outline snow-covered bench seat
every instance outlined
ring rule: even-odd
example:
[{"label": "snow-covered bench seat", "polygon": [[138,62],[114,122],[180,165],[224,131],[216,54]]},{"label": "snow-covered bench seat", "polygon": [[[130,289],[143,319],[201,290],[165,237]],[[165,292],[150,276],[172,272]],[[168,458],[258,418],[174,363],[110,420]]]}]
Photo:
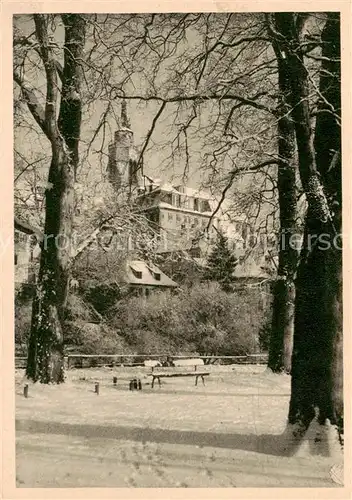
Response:
[{"label": "snow-covered bench seat", "polygon": [[161,378],[180,377],[195,377],[195,385],[199,384],[198,383],[198,379],[201,378],[204,386],[205,383],[204,377],[208,376],[210,372],[198,368],[198,365],[202,365],[204,364],[202,360],[194,359],[188,359],[184,360],[175,360],[175,366],[169,367],[152,367],[152,372],[147,374],[152,377],[152,382],[151,386],[153,389],[156,378],[160,387],[161,383]]}]

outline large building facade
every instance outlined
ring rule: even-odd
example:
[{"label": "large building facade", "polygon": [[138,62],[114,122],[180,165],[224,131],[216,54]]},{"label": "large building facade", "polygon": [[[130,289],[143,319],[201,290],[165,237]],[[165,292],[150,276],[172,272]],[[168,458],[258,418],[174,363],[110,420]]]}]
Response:
[{"label": "large building facade", "polygon": [[39,243],[42,237],[41,231],[26,222],[22,221],[16,216],[14,219],[14,262],[15,266],[14,279],[16,287],[25,284],[34,284],[39,265],[39,260],[40,250]]},{"label": "large building facade", "polygon": [[193,252],[194,256],[198,252],[204,251],[206,246],[216,235],[216,230],[220,229],[218,219],[212,217],[212,211],[208,197],[203,193],[198,192],[186,186],[173,186],[168,183],[155,184],[150,178],[146,178],[146,184],[143,191],[137,196],[137,204],[142,207],[154,231],[158,233],[159,237],[158,252],[165,252],[184,250]]},{"label": "large building facade", "polygon": [[160,179],[156,180],[143,173],[134,144],[133,133],[126,112],[126,104],[123,100],[120,127],[115,133],[113,142],[109,146],[109,156],[107,168],[107,178],[116,191],[120,193],[125,192],[138,210],[142,209],[150,224],[151,232],[156,240],[156,249],[158,253],[180,251],[186,251],[195,257],[206,256],[220,231],[228,236],[230,244],[235,252],[240,254],[244,247],[244,240],[243,235],[245,231],[244,218],[239,216],[230,218],[225,212],[223,205],[214,216],[218,203],[216,198],[205,191],[194,189],[186,185],[174,185]]}]

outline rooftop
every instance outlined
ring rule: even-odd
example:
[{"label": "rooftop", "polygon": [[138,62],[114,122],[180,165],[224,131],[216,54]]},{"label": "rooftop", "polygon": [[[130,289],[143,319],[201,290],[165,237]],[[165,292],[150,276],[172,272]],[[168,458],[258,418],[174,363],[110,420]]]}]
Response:
[{"label": "rooftop", "polygon": [[36,227],[28,223],[23,221],[16,216],[14,218],[14,229],[23,233],[31,235],[35,234],[35,235],[41,239],[43,235],[42,231]]},{"label": "rooftop", "polygon": [[138,285],[164,287],[176,288],[179,285],[171,279],[159,269],[159,268],[152,264],[150,264],[140,260],[128,260],[126,263],[126,281],[131,285]]}]

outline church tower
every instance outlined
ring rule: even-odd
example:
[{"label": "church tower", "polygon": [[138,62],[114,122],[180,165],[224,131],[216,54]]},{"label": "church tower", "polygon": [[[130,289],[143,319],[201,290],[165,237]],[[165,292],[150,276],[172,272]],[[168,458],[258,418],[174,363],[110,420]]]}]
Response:
[{"label": "church tower", "polygon": [[124,98],[121,105],[121,116],[118,130],[114,133],[114,141],[109,145],[108,152],[109,157],[107,166],[108,178],[110,182],[116,191],[130,194],[133,189],[137,187],[138,181],[137,160],[138,156],[134,147],[134,140],[133,133],[127,113],[127,104]]}]

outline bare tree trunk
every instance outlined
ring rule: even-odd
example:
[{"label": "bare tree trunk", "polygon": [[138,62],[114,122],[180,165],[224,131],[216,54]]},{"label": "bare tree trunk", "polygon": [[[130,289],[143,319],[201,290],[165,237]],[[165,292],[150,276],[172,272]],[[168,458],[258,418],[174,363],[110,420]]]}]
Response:
[{"label": "bare tree trunk", "polygon": [[80,96],[82,75],[81,64],[85,34],[85,22],[82,16],[70,14],[62,16],[65,27],[64,68],[59,71],[62,82],[60,109],[58,120],[56,114],[58,102],[57,85],[57,74],[58,64],[55,60],[49,42],[46,16],[35,15],[36,32],[47,77],[47,90],[45,118],[41,125],[51,143],[52,156],[46,193],[45,234],[41,249],[41,259],[36,294],[33,304],[31,329],[26,374],[30,379],[44,383],[59,383],[64,381],[63,336],[62,325],[67,296],[70,269],[75,170],[78,163],[78,144],[80,136],[81,112],[81,100]]},{"label": "bare tree trunk", "polygon": [[69,275],[69,261],[72,226],[73,186],[73,171],[70,159],[62,146],[61,158],[53,158],[50,169],[49,178],[52,188],[46,190],[46,209],[45,238],[41,247],[41,257],[37,288],[32,311],[32,318],[27,367],[27,376],[34,380],[39,380],[43,383],[54,382],[58,383],[64,381],[63,362],[63,335],[61,325],[66,300]]},{"label": "bare tree trunk", "polygon": [[331,279],[329,291],[331,302],[330,306],[332,325],[334,332],[332,362],[332,402],[336,420],[340,428],[343,429],[343,328],[342,295],[342,253],[341,238],[335,236],[341,234],[342,228],[342,185],[341,162],[341,130],[340,123],[341,119],[340,30],[340,17],[338,13],[330,13],[322,35],[323,47],[323,61],[320,78],[320,89],[321,96],[316,124],[314,143],[316,154],[317,167],[320,172],[331,210],[331,214],[333,225],[333,233],[336,239],[332,249],[332,265],[330,269]]},{"label": "bare tree trunk", "polygon": [[277,46],[274,45],[278,63],[278,79],[280,94],[280,117],[278,123],[278,152],[279,156],[278,171],[278,187],[280,226],[278,277],[274,286],[273,295],[273,311],[269,350],[268,367],[274,372],[283,372],[290,373],[294,326],[295,278],[298,261],[298,251],[292,243],[293,238],[296,234],[297,202],[297,171],[295,154],[296,150],[295,133],[295,126],[290,113],[290,107],[288,103],[290,88],[285,62]]},{"label": "bare tree trunk", "polygon": [[[340,156],[339,105],[331,109],[334,104],[325,105],[328,97],[326,92],[327,64],[329,64],[330,84],[336,94],[334,102],[340,102],[340,86],[336,75],[340,72],[339,51],[339,19],[337,13],[330,13],[322,34],[323,56],[320,85],[321,101],[320,110],[323,116],[330,112],[334,119],[324,128],[319,113],[317,118],[316,139],[314,143],[309,106],[309,86],[308,73],[304,63],[300,35],[303,18],[291,13],[275,14],[276,30],[282,37],[278,37],[280,49],[285,55],[291,88],[290,103],[295,124],[300,176],[308,203],[304,240],[297,277],[294,345],[292,363],[292,378],[289,423],[299,425],[303,433],[315,416],[322,425],[327,419],[334,424],[338,424],[342,417],[341,373],[342,369],[341,347],[342,329],[341,285],[342,267],[341,251],[333,240],[341,231],[341,184],[338,174],[340,170]],[[323,161],[324,155],[321,151],[322,144],[334,153]],[[325,175],[328,170],[330,179],[334,179],[332,191]]]},{"label": "bare tree trunk", "polygon": [[278,373],[284,372],[291,373],[291,361],[293,344],[294,322],[295,292],[295,283],[286,277],[278,278],[274,286],[273,311],[269,350],[268,366],[273,372]]},{"label": "bare tree trunk", "polygon": [[342,405],[336,403],[342,400],[335,392],[340,390],[342,363],[340,355],[342,332],[341,297],[341,251],[335,248],[325,249],[317,243],[312,246],[309,242],[311,235],[331,234],[325,224],[319,224],[309,211],[307,216],[304,246],[298,272],[295,325],[294,350],[292,369],[292,379],[289,423],[299,423],[303,429],[307,427],[318,411],[319,421],[322,425],[328,418],[332,424],[340,423]]},{"label": "bare tree trunk", "polygon": [[296,174],[294,154],[295,146],[294,124],[284,116],[279,123],[279,150],[280,162],[278,168],[278,183],[280,218],[280,230],[278,275],[273,292],[273,311],[269,351],[268,367],[275,372],[290,372],[294,325],[295,278],[297,263],[298,252],[292,243],[295,233],[297,209],[296,182]]}]

